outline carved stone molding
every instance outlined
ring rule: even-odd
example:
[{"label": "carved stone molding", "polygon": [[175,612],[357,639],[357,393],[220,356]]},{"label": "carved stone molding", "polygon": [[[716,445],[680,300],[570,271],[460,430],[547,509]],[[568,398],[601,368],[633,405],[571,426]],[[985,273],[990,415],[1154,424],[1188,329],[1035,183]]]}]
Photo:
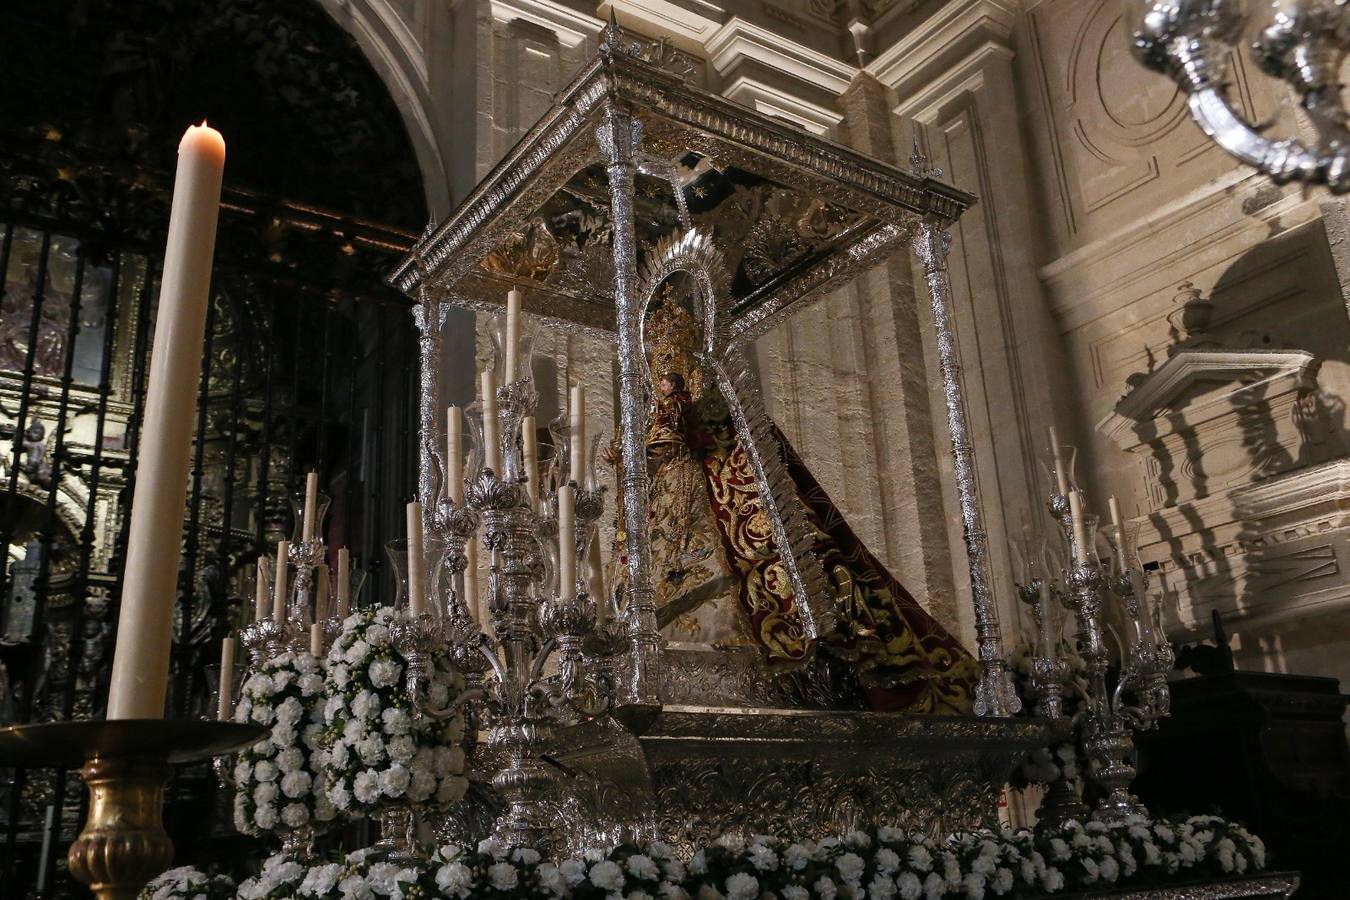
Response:
[{"label": "carved stone molding", "polygon": [[[1236,408],[1314,386],[1312,375],[1317,361],[1310,352],[1296,350],[1182,350],[1171,357],[1142,379],[1120,400],[1114,411],[1099,422],[1096,429],[1129,453],[1137,451],[1143,435],[1154,441],[1182,426],[1172,416],[1179,413],[1186,427],[1193,428],[1217,416],[1224,416]],[[1151,426],[1144,423],[1165,420]]]}]

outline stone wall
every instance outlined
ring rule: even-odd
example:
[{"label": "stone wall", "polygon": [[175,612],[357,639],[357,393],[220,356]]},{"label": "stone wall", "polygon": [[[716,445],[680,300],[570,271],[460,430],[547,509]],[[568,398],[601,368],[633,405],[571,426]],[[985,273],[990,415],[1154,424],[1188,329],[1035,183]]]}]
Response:
[{"label": "stone wall", "polygon": [[[704,63],[695,78],[732,99],[902,166],[916,140],[950,181],[981,198],[955,229],[951,268],[957,299],[955,313],[982,498],[1005,628],[1012,639],[1027,623],[1013,596],[1008,538],[1049,525],[1043,506],[1049,486],[1038,464],[1050,423],[1080,446],[1080,477],[1101,512],[1110,493],[1138,520],[1168,629],[1179,640],[1204,631],[1212,609],[1226,616],[1243,666],[1350,677],[1347,558],[1345,400],[1350,384],[1350,232],[1343,203],[1273,185],[1234,163],[1199,133],[1171,82],[1143,70],[1129,57],[1119,4],[1110,0],[610,0],[600,3],[545,0],[322,0],[358,39],[399,101],[425,167],[430,203],[441,216],[513,143],[586,56],[610,13],[633,32],[668,38]],[[935,613],[970,636],[968,586],[926,297],[908,258],[898,257],[761,338],[755,352],[772,413],[869,545]],[[613,430],[610,349],[594,341],[550,335],[538,349],[556,359],[555,402],[571,378],[586,381],[593,427]],[[1286,98],[1237,57],[1233,90],[1248,117],[1288,132],[1302,128]],[[446,397],[467,397],[475,355],[469,317],[461,316],[447,345]],[[1214,304],[1199,333],[1181,327],[1179,297],[1196,299]]]}]

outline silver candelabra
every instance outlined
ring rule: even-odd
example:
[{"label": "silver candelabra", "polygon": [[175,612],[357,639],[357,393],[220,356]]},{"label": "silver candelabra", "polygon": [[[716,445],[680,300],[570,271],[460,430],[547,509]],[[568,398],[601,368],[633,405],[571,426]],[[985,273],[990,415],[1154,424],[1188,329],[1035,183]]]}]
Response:
[{"label": "silver candelabra", "polygon": [[[537,397],[527,368],[495,391],[496,456],[502,471],[481,463],[490,456],[481,452],[494,429],[471,417],[469,430],[477,448],[465,477],[462,503],[450,498],[449,488],[435,501],[429,523],[434,538],[446,547],[429,581],[434,596],[427,612],[414,616],[405,609],[390,632],[395,645],[408,664],[407,684],[422,715],[441,718],[456,714],[457,708],[436,708],[428,691],[434,651],[443,646],[468,684],[459,701],[486,732],[486,747],[499,753],[503,763],[491,781],[506,806],[493,832],[508,847],[551,848],[559,843],[557,816],[545,803],[554,776],[545,755],[556,729],[607,713],[622,682],[627,631],[606,598],[592,595],[580,564],[573,584],[562,583],[557,559],[562,542],[570,542],[575,557],[583,560],[604,509],[604,488],[580,487],[584,473],[563,470],[561,446],[549,479],[529,470],[524,459],[522,425],[536,408]],[[484,604],[465,590],[469,541],[479,540],[490,557]],[[575,495],[574,535],[559,535],[558,503],[564,487]],[[529,490],[530,478],[541,486],[566,480],[562,488]]]},{"label": "silver candelabra", "polygon": [[[1170,712],[1167,675],[1174,661],[1171,645],[1157,634],[1147,593],[1148,573],[1138,561],[1135,533],[1120,523],[1117,514],[1102,532],[1112,551],[1104,562],[1096,550],[1097,516],[1085,512],[1085,499],[1065,475],[1062,454],[1055,453],[1058,485],[1047,500],[1050,514],[1056,520],[1067,557],[1061,560],[1047,541],[1046,552],[1038,560],[1024,552],[1024,574],[1019,583],[1019,597],[1032,608],[1040,636],[1032,661],[1033,684],[1040,698],[1038,713],[1049,718],[1063,718],[1065,691],[1078,692],[1083,710],[1075,717],[1074,730],[1087,757],[1089,775],[1104,792],[1092,815],[1100,821],[1115,822],[1147,811],[1128,789],[1135,775],[1132,731],[1151,728]],[[1053,622],[1058,604],[1072,611],[1076,627],[1076,649],[1084,664],[1085,684],[1072,678],[1070,664],[1062,653]],[[1104,615],[1108,599],[1116,599],[1130,633],[1121,643],[1119,673],[1112,684],[1110,676],[1113,660],[1106,638],[1108,628]]]},{"label": "silver candelabra", "polygon": [[[1231,154],[1280,183],[1291,181],[1326,185],[1336,193],[1350,191],[1350,132],[1346,129],[1347,113],[1341,97],[1340,72],[1350,38],[1350,6],[1342,0],[1282,0],[1255,4],[1244,0],[1126,0],[1127,22],[1131,22],[1134,54],[1145,66],[1168,75],[1187,93],[1191,116],[1208,136]],[[1272,139],[1262,134],[1264,127],[1247,122],[1229,96],[1229,61],[1232,51],[1245,33],[1257,34],[1248,49],[1259,69],[1285,82],[1297,92],[1313,131],[1310,141],[1294,138]]]}]

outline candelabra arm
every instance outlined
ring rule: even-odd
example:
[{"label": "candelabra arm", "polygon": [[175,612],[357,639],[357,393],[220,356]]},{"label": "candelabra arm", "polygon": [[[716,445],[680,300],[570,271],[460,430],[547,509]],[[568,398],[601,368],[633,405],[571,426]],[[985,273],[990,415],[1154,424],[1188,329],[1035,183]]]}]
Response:
[{"label": "candelabra arm", "polygon": [[557,637],[549,637],[542,645],[535,655],[529,673],[528,682],[533,685],[541,680],[544,667],[549,656],[557,644]]},{"label": "candelabra arm", "polygon": [[976,692],[974,710],[977,715],[1010,716],[1020,711],[1021,705],[1004,659],[1001,634],[987,559],[987,540],[983,524],[975,473],[975,464],[950,308],[950,282],[946,260],[951,236],[936,222],[927,219],[920,227],[914,242],[914,249],[922,264],[929,291],[935,328],[964,536],[968,558],[979,657],[982,673]]},{"label": "candelabra arm", "polygon": [[1207,135],[1234,157],[1258,169],[1276,182],[1324,183],[1337,194],[1350,190],[1350,148],[1345,139],[1345,115],[1335,78],[1340,67],[1319,65],[1325,59],[1338,59],[1343,54],[1341,33],[1329,4],[1309,3],[1286,4],[1251,48],[1258,65],[1268,73],[1284,80],[1301,93],[1303,103],[1319,133],[1322,149],[1315,151],[1296,139],[1269,140],[1238,113],[1227,93],[1228,52],[1241,37],[1249,17],[1245,4],[1236,0],[1155,0],[1146,4],[1132,31],[1132,50],[1144,66],[1170,76],[1187,94],[1191,116]]}]

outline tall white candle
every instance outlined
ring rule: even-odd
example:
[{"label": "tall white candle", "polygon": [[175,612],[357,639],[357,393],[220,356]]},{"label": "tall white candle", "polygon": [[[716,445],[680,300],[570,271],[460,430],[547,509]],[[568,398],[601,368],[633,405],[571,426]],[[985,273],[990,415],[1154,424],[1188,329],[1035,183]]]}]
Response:
[{"label": "tall white candle", "polygon": [[302,540],[307,543],[313,541],[315,537],[317,509],[318,477],[317,472],[311,471],[307,474],[303,515]]},{"label": "tall white candle", "polygon": [[271,598],[267,588],[266,565],[266,556],[260,556],[257,561],[256,570],[255,593],[255,621],[260,622],[267,618],[270,612]]},{"label": "tall white candle", "polygon": [[498,439],[498,431],[496,385],[495,374],[488,368],[481,373],[480,386],[483,421],[483,466],[491,469],[500,476],[500,447]]},{"label": "tall white candle", "polygon": [[324,656],[324,645],[325,641],[323,627],[322,623],[316,622],[310,625],[310,654],[320,658]]},{"label": "tall white candle", "polygon": [[1068,494],[1070,506],[1070,512],[1074,542],[1074,562],[1080,565],[1086,564],[1089,557],[1087,550],[1087,536],[1082,506],[1081,491],[1072,491]]},{"label": "tall white candle", "polygon": [[108,719],[162,718],[167,690],[173,612],[177,591],[183,522],[215,238],[226,146],[220,134],[204,124],[188,128],[180,144],[158,305],[138,457],[107,714]]},{"label": "tall white candle", "polygon": [[414,501],[407,505],[406,512],[409,609],[413,616],[421,615],[426,609],[426,598],[425,585],[426,565],[423,546],[422,523],[422,506],[420,502]]},{"label": "tall white candle", "polygon": [[477,539],[471,536],[465,543],[465,553],[467,564],[463,574],[463,594],[462,599],[468,614],[480,628],[485,627],[486,620],[479,608],[478,573],[478,558]]},{"label": "tall white candle", "polygon": [[560,597],[567,600],[576,596],[576,549],[574,503],[574,487],[569,484],[561,487],[558,492],[559,573],[559,585]]},{"label": "tall white candle", "polygon": [[337,614],[339,619],[345,621],[350,612],[350,557],[349,550],[345,547],[341,547],[338,552]]},{"label": "tall white candle", "polygon": [[275,575],[272,614],[273,620],[278,623],[284,623],[286,619],[286,605],[288,589],[288,569],[287,564],[290,542],[286,540],[278,541]]},{"label": "tall white candle", "polygon": [[583,482],[584,472],[585,434],[585,407],[584,390],[582,384],[578,383],[571,387],[569,410],[570,417],[569,440],[570,447],[569,478],[580,487],[587,487]]},{"label": "tall white candle", "polygon": [[220,670],[218,684],[218,701],[217,716],[218,720],[228,720],[231,716],[233,685],[233,674],[235,655],[235,638],[231,635],[227,635],[222,640],[221,647]]},{"label": "tall white candle", "polygon": [[539,477],[537,461],[538,457],[536,422],[534,416],[524,417],[522,424],[522,452],[524,473],[527,479],[526,486],[529,503],[532,510],[537,509],[539,497]]},{"label": "tall white candle", "polygon": [[447,495],[457,505],[462,505],[464,487],[463,480],[462,437],[462,416],[460,407],[453,405],[447,408],[447,448],[446,465]]},{"label": "tall white candle", "polygon": [[1052,455],[1058,494],[1062,496],[1067,496],[1069,492],[1069,485],[1057,432],[1054,426],[1049,426],[1048,434]]},{"label": "tall white candle", "polygon": [[518,379],[520,323],[521,317],[521,292],[513,287],[508,294],[506,320],[506,335],[504,383],[509,385]]}]

